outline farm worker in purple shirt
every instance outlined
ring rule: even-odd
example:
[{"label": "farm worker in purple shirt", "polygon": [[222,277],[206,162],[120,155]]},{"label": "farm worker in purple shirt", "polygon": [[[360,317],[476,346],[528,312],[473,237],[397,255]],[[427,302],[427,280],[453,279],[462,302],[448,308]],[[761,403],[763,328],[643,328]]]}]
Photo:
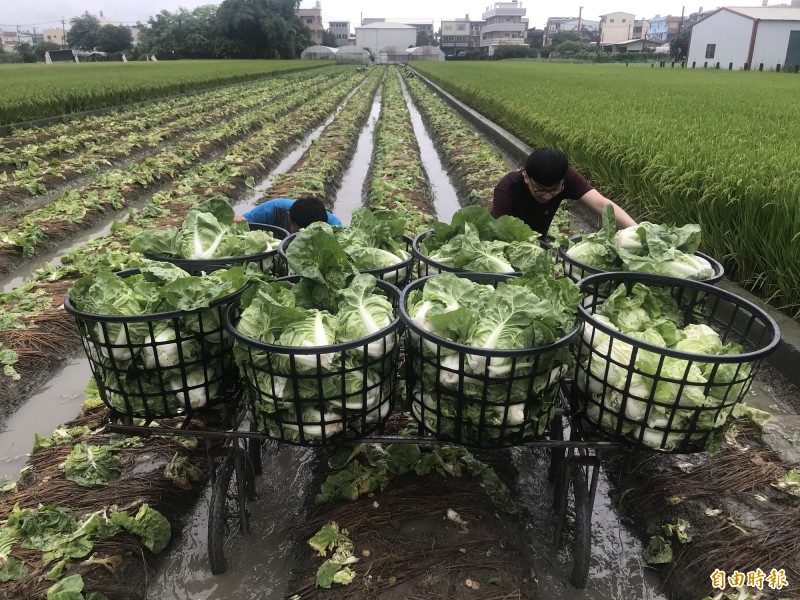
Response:
[{"label": "farm worker in purple shirt", "polygon": [[250,223],[273,225],[284,228],[291,233],[295,233],[313,223],[318,221],[327,222],[329,225],[343,227],[342,222],[335,216],[326,210],[322,200],[316,197],[310,196],[296,199],[280,198],[264,202],[242,216],[238,216],[234,219],[240,222],[245,220]]},{"label": "farm worker in purple shirt", "polygon": [[533,229],[542,235],[546,235],[556,211],[564,199],[575,199],[582,202],[596,213],[601,214],[606,205],[611,204],[614,208],[617,225],[622,228],[636,225],[635,221],[620,207],[600,193],[569,164],[566,156],[562,151],[552,148],[540,148],[531,153],[528,158],[524,169],[512,172],[503,177],[495,187],[491,212],[495,218],[505,215],[510,215],[521,219]]}]

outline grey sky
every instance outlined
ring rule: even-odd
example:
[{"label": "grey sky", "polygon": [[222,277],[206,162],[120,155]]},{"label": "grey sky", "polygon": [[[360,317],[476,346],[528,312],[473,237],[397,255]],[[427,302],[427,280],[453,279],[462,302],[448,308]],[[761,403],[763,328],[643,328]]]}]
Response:
[{"label": "grey sky", "polygon": [[[181,6],[191,9],[210,2],[201,0],[139,0],[135,2],[100,0],[0,0],[0,24],[5,30],[16,24],[35,24],[39,27],[54,26],[63,17],[68,20],[86,11],[96,14],[103,10],[104,17],[132,25],[138,20],[146,21],[148,17],[163,9],[174,11]],[[360,23],[360,17],[418,17],[431,18],[436,21],[469,15],[477,20],[488,5],[494,4],[488,0],[404,0],[400,2],[380,2],[365,0],[321,0],[323,20],[349,20],[352,28]],[[690,4],[675,0],[591,0],[559,2],[555,1],[523,0],[531,26],[541,28],[549,16],[578,16],[579,5],[583,4],[583,18],[597,20],[600,14],[621,10],[635,14],[637,18],[650,18],[658,14],[680,15],[683,5],[687,15],[703,6],[706,10],[716,7],[716,4],[703,4],[703,0],[695,0]],[[761,5],[760,0],[732,2],[733,5]],[[302,0],[301,8],[314,7],[315,0]],[[769,0],[769,5],[780,4],[780,0]]]}]

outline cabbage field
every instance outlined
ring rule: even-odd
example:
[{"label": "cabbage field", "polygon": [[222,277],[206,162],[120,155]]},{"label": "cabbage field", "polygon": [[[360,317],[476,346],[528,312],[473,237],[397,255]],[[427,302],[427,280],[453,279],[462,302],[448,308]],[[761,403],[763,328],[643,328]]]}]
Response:
[{"label": "cabbage field", "polygon": [[496,63],[450,62],[420,64],[418,69],[468,104],[533,146],[555,146],[564,150],[578,169],[609,197],[620,201],[636,220],[701,224],[703,231],[703,250],[725,263],[726,274],[793,315],[800,316],[800,156],[794,146],[800,135],[800,107],[795,100],[800,92],[800,78],[791,75],[634,67],[615,65],[571,65],[505,61]]},{"label": "cabbage field", "polygon": [[[106,382],[124,391],[130,374],[149,369],[154,378],[131,397],[111,391],[105,402],[130,417],[152,417],[147,399],[171,391],[155,425],[173,427],[175,414],[217,404],[234,365],[249,375],[254,430],[291,443],[326,439],[358,425],[370,431],[386,418],[406,382],[402,373],[417,370],[421,380],[406,398],[420,426],[450,440],[484,443],[474,419],[491,423],[490,442],[529,439],[550,423],[558,382],[573,362],[566,347],[577,326],[578,286],[562,273],[528,226],[509,217],[494,220],[488,214],[494,184],[511,169],[510,162],[422,81],[392,68],[319,66],[296,61],[177,63],[0,68],[25,83],[0,90],[0,124],[90,108],[165,98],[40,127],[13,128],[0,142],[0,418],[8,418],[46,383],[60,394],[51,377],[63,366],[86,393],[50,397],[29,424],[32,449],[17,447],[0,479],[0,594],[15,598],[112,598],[120,580],[142,581],[149,573],[142,551],[153,565],[209,479],[208,455],[194,437],[129,437],[108,433],[99,385],[69,363],[85,350],[93,367],[111,365]],[[800,162],[780,136],[799,133],[788,98],[800,81],[763,73],[774,100],[758,119],[748,112],[761,103],[748,74],[661,72],[642,68],[442,63],[423,66],[427,74],[533,145],[561,145],[591,178],[639,219],[676,224],[618,232],[610,224],[575,247],[587,264],[598,257],[615,269],[636,262],[645,273],[668,238],[672,271],[695,267],[697,280],[715,274],[693,256],[699,245],[752,287],[797,316],[799,311],[800,213],[798,202]],[[241,297],[237,337],[225,329],[217,301],[274,266],[275,257],[202,277],[147,261],[147,255],[210,260],[275,250],[278,238],[233,219],[270,198],[315,195],[350,227],[342,229],[316,223],[281,246],[298,284],[262,282]],[[404,308],[418,326],[416,337],[400,338],[398,303],[387,281],[401,288],[412,278],[411,239],[433,228],[420,247],[443,271],[409,296]],[[415,107],[462,205],[450,224],[438,223],[436,189],[418,143]],[[473,392],[472,415],[463,422],[432,410],[431,388]],[[448,267],[492,271],[501,279],[525,270],[534,277],[494,287],[458,279]],[[454,344],[513,351],[502,359],[467,352],[465,361],[425,337],[434,334]],[[336,343],[351,347],[318,354],[266,352],[270,345],[312,348]],[[343,179],[363,166],[357,197],[342,208]],[[640,381],[677,404],[677,394],[656,377],[661,364]],[[511,576],[495,581],[498,597],[523,597]],[[120,317],[114,324],[79,319],[82,337],[72,316],[82,311]],[[592,392],[602,364],[584,358],[585,388]],[[125,318],[157,310],[183,313],[144,324]],[[74,414],[53,423],[50,409],[77,397]],[[488,391],[511,399],[502,410],[481,410]],[[472,462],[490,496],[507,489]],[[550,233],[563,242],[571,227],[561,210]],[[674,348],[694,347],[697,330],[676,333]],[[668,332],[676,328],[641,309],[645,337],[651,320]],[[733,344],[704,336],[716,352],[738,354]],[[636,82],[624,113],[618,110],[624,82]],[[720,380],[730,372],[710,367],[696,381]],[[128,89],[115,85],[124,69],[140,79]],[[425,470],[458,475],[440,457]],[[535,412],[526,404],[532,388],[546,400]],[[542,360],[512,353],[548,346]],[[354,422],[363,389],[371,410]],[[375,594],[385,593],[395,582],[376,578]],[[73,78],[74,69],[87,67],[96,80]],[[641,333],[612,314],[613,328]],[[719,107],[703,109],[710,88]],[[307,285],[308,272],[331,286]],[[354,397],[354,407],[338,399],[343,390]],[[380,282],[366,270],[389,270]],[[301,377],[284,377],[286,361]],[[367,136],[367,158],[355,159]],[[711,127],[724,113],[727,125]],[[295,401],[303,414],[286,408]]]}]

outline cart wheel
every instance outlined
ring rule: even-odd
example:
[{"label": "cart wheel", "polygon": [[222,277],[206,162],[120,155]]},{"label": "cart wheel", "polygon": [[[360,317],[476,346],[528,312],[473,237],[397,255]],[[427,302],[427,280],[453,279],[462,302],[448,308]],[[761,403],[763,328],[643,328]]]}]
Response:
[{"label": "cart wheel", "polygon": [[[567,514],[571,505],[574,510],[574,517],[572,530],[573,544],[572,552],[573,558],[573,566],[569,581],[577,588],[581,589],[585,587],[588,577],[591,555],[591,509],[586,475],[583,467],[570,463],[568,459],[563,462],[555,482],[553,499],[555,519],[554,543],[556,550],[560,549],[564,531],[567,521]],[[569,480],[567,481],[567,467],[569,467]]]},{"label": "cart wheel", "polygon": [[[548,473],[548,483],[554,483],[561,469],[565,455],[565,448],[552,447],[550,450],[550,461]],[[562,418],[559,414],[553,420],[550,425],[550,435],[552,440],[563,441],[564,437],[563,422]]]},{"label": "cart wheel", "polygon": [[575,524],[573,558],[573,566],[570,578],[570,582],[578,589],[585,588],[588,578],[591,556],[591,525],[592,513],[589,500],[589,493],[585,471],[582,467],[575,465],[572,469],[571,480],[574,499],[575,517]]},{"label": "cart wheel", "polygon": [[226,457],[217,470],[209,508],[208,525],[208,548],[211,573],[217,575],[227,571],[228,566],[225,554],[225,547],[236,531],[246,535],[249,529],[249,517],[246,507],[246,501],[254,482],[247,452],[239,452],[235,455]]}]

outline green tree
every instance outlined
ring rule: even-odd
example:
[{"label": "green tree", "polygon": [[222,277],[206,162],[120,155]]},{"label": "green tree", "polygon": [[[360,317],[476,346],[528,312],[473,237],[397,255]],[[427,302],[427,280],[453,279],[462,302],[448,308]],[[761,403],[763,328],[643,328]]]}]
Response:
[{"label": "green tree", "polygon": [[23,62],[27,63],[31,63],[36,62],[36,57],[35,53],[34,46],[27,42],[22,42],[17,44],[15,48],[15,52],[22,58]]},{"label": "green tree", "polygon": [[308,29],[303,24],[295,12],[299,5],[299,0],[224,0],[218,9],[216,31],[219,36],[226,39],[225,47],[232,57],[243,58],[297,58],[302,50],[312,44]]},{"label": "green tree", "polygon": [[97,46],[99,50],[106,52],[121,52],[130,48],[132,44],[132,38],[131,31],[127,27],[110,25],[101,26],[98,35]]},{"label": "green tree", "polygon": [[506,45],[499,45],[495,51],[493,56],[495,60],[501,60],[509,58],[528,58],[530,55],[530,48],[524,44],[508,44]]},{"label": "green tree", "polygon": [[432,35],[427,32],[423,30],[418,30],[416,40],[416,45],[419,46],[432,45],[436,45]]},{"label": "green tree", "polygon": [[688,55],[689,46],[691,38],[691,29],[687,28],[681,30],[674,36],[670,42],[670,54],[674,60],[679,60],[686,58]]},{"label": "green tree", "polygon": [[588,46],[577,41],[564,41],[555,46],[555,50],[559,52],[562,56],[570,56],[580,52],[588,51]]},{"label": "green tree", "polygon": [[82,16],[74,18],[70,20],[71,27],[67,34],[67,43],[71,49],[93,50],[98,45],[100,28],[101,30],[99,19],[86,11]]},{"label": "green tree", "polygon": [[562,43],[570,41],[571,42],[581,42],[580,37],[576,31],[559,31],[549,37],[550,44],[551,50],[554,49]]},{"label": "green tree", "polygon": [[213,58],[221,55],[215,51],[215,35],[217,7],[213,5],[203,5],[191,11],[181,7],[175,14],[164,10],[144,24],[139,23],[140,35],[136,49],[138,54],[154,55],[160,59],[203,58]]},{"label": "green tree", "polygon": [[330,29],[326,29],[323,31],[322,44],[324,46],[333,47],[337,47],[337,41],[334,33]]}]

